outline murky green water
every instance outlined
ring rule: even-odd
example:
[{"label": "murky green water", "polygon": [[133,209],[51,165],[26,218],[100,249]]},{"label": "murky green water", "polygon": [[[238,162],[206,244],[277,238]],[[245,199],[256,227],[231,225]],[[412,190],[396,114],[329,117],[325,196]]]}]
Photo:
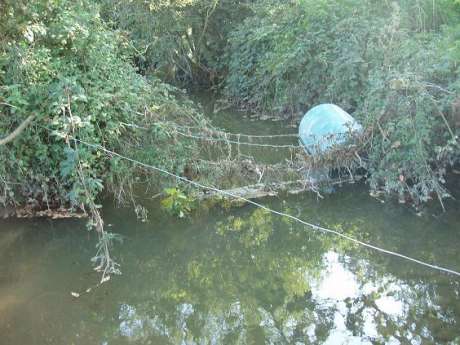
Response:
[{"label": "murky green water", "polygon": [[[214,105],[214,100],[207,95],[201,94],[197,96],[196,101],[203,101],[203,110],[211,121],[216,127],[221,128],[230,133],[239,133],[251,135],[274,135],[297,134],[298,131],[297,124],[294,120],[276,120],[272,119],[261,121],[255,117],[243,112],[239,112],[229,109],[214,113],[214,108],[218,109],[219,105]],[[245,155],[249,158],[253,158],[259,163],[265,163],[274,164],[284,162],[292,157],[297,151],[285,147],[283,148],[254,146],[259,144],[266,145],[299,145],[297,138],[291,137],[255,138],[239,137],[231,136],[228,139],[241,143],[232,145],[233,154],[238,150],[241,154]],[[244,145],[248,143],[251,145]]]},{"label": "murky green water", "polygon": [[[94,252],[95,236],[86,231],[83,223],[71,221],[4,221],[0,223],[0,344],[336,344],[370,344],[377,343],[400,344],[458,344],[460,340],[460,280],[439,272],[351,245],[327,235],[318,234],[298,225],[248,206],[231,212],[215,209],[208,213],[203,212],[185,221],[172,219],[151,205],[150,223],[138,223],[130,210],[115,209],[107,205],[104,212],[112,230],[124,235],[124,243],[115,249],[124,273],[97,289],[76,299],[71,296],[70,291],[82,291],[96,283],[99,275],[92,272],[88,259]],[[313,195],[266,202],[274,208],[342,230],[359,238],[382,246],[459,270],[460,227],[459,204],[450,203],[448,213],[434,216],[430,211],[420,217],[407,208],[388,202],[383,204],[369,197],[363,187],[349,186],[319,202]]]},{"label": "murky green water", "polygon": [[[460,344],[460,279],[415,264],[359,247],[249,206],[231,211],[219,209],[198,212],[186,220],[178,220],[164,214],[156,203],[149,205],[149,223],[139,223],[131,210],[113,208],[109,203],[104,206],[104,217],[111,230],[124,236],[124,243],[116,246],[113,253],[122,267],[123,274],[89,293],[73,298],[71,292],[83,292],[97,283],[101,276],[92,271],[89,259],[95,252],[96,235],[86,231],[84,221],[0,221],[0,344],[93,344],[104,345],[127,344]],[[330,227],[379,246],[460,271],[460,202],[447,203],[448,212],[442,214],[435,205],[419,217],[411,209],[390,201],[383,203],[369,196],[365,186],[346,186],[320,200],[313,194],[262,201],[273,208]],[[284,123],[259,124],[247,119],[236,121],[231,113],[219,114],[217,124],[232,131],[261,134],[262,129],[271,133],[285,133]],[[283,158],[282,150],[275,153],[254,149],[247,152],[267,160]]]}]

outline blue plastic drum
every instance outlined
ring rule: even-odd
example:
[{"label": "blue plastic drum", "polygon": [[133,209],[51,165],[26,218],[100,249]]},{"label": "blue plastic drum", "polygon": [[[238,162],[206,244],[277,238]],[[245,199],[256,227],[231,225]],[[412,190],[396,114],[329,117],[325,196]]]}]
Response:
[{"label": "blue plastic drum", "polygon": [[308,153],[313,155],[323,153],[330,149],[332,146],[344,144],[350,138],[350,134],[362,131],[362,126],[350,115],[342,109],[334,104],[321,104],[308,111],[304,116],[299,127],[299,135],[300,141]]}]

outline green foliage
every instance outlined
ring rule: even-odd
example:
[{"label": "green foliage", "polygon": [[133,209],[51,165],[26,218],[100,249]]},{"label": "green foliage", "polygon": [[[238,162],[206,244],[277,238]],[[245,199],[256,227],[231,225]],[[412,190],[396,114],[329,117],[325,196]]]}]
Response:
[{"label": "green foliage", "polygon": [[222,224],[218,227],[218,233],[223,236],[227,233],[236,232],[240,234],[240,242],[247,248],[260,246],[268,241],[269,238],[273,231],[273,220],[271,214],[267,211],[263,209],[256,209],[250,216],[245,219],[238,217],[230,217],[231,222],[226,223],[224,227]]},{"label": "green foliage", "polygon": [[151,176],[116,157],[110,157],[83,144],[89,142],[180,174],[197,154],[196,144],[171,134],[170,126],[178,123],[203,126],[204,121],[191,102],[177,89],[161,81],[218,84],[225,78],[225,95],[235,103],[253,110],[299,115],[317,103],[333,101],[352,113],[366,126],[363,166],[371,173],[371,188],[410,195],[416,202],[428,200],[435,191],[441,199],[448,194],[443,185],[446,168],[458,161],[457,127],[460,122],[459,77],[460,43],[459,30],[460,6],[455,0],[382,2],[374,0],[323,0],[261,1],[209,0],[142,1],[138,0],[97,1],[37,0],[32,2],[7,0],[0,4],[0,130],[2,138],[32,114],[34,121],[14,142],[0,146],[0,202],[4,204],[27,202],[43,207],[69,206],[82,209],[96,200],[103,190],[114,192],[120,202],[129,200],[138,186],[157,182]]},{"label": "green foliage", "polygon": [[[129,43],[121,33],[110,29],[100,18],[98,6],[89,1],[53,1],[41,0],[32,2],[8,1],[1,5],[0,24],[0,133],[9,133],[30,114],[35,116],[34,123],[12,143],[0,147],[0,202],[4,204],[28,202],[38,206],[83,208],[94,201],[104,188],[117,193],[118,199],[127,199],[134,186],[135,168],[115,157],[111,157],[87,146],[83,142],[104,146],[108,149],[178,172],[194,154],[194,145],[184,140],[180,143],[166,134],[164,128],[167,121],[187,123],[199,121],[200,116],[178,90],[155,79],[145,80],[130,63],[132,57]],[[149,132],[137,129],[131,125],[147,127]]]},{"label": "green foliage", "polygon": [[185,194],[177,188],[168,188],[164,190],[166,196],[161,202],[162,207],[173,215],[174,215],[180,218],[184,218],[184,217],[191,212],[194,200]]},{"label": "green foliage", "polygon": [[416,203],[428,200],[434,191],[441,199],[448,194],[443,185],[446,168],[457,161],[460,153],[455,129],[458,113],[452,110],[459,85],[458,20],[460,16],[459,5],[452,1],[408,1],[386,2],[349,0],[333,1],[303,1],[276,2],[260,1],[253,8],[255,15],[245,20],[231,35],[231,45],[228,52],[229,75],[226,80],[225,93],[235,104],[256,111],[299,116],[317,103],[336,103],[359,119],[366,126],[364,150],[368,158],[364,163],[371,175],[370,183],[373,189],[383,187],[384,191],[409,194]]},{"label": "green foliage", "polygon": [[193,84],[216,85],[219,81],[219,77],[224,74],[226,69],[224,55],[227,44],[228,33],[249,13],[247,3],[251,1],[221,0],[174,0],[170,1],[144,0],[102,0],[104,17],[112,22],[114,26],[126,32],[136,53],[134,57],[136,64],[142,73],[149,76],[154,75],[166,81],[187,85]]}]

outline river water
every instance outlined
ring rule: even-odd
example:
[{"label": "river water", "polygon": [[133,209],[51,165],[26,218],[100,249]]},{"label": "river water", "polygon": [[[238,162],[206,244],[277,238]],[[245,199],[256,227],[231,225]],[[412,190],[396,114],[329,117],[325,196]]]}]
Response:
[{"label": "river water", "polygon": [[[95,254],[96,234],[86,231],[84,221],[14,220],[0,221],[0,344],[95,344],[104,345],[127,344],[460,344],[460,278],[355,245],[330,235],[319,233],[297,223],[250,206],[229,210],[217,208],[198,211],[183,221],[164,214],[156,202],[149,203],[149,221],[144,223],[137,220],[132,210],[116,208],[109,201],[102,210],[109,230],[122,235],[124,243],[115,245],[113,252],[124,273],[88,293],[83,292],[98,282],[100,276],[92,271],[89,258]],[[320,200],[313,194],[262,200],[271,208],[329,227],[370,243],[455,270],[460,271],[460,202],[447,202],[447,213],[442,213],[437,205],[430,206],[421,214],[392,200],[380,200],[370,197],[365,185],[348,185]],[[251,126],[246,120],[234,128]],[[82,293],[79,298],[72,297],[71,292]]]}]

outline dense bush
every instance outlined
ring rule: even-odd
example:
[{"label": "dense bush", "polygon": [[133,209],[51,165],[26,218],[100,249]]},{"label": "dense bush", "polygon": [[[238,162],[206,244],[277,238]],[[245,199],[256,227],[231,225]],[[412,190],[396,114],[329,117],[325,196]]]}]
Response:
[{"label": "dense bush", "polygon": [[[147,80],[138,74],[131,64],[132,50],[126,38],[118,32],[108,28],[99,15],[99,7],[91,1],[42,0],[32,1],[7,1],[0,4],[0,134],[8,134],[29,116],[33,116],[33,123],[12,142],[0,146],[0,204],[29,203],[38,207],[65,207],[82,208],[93,203],[104,187],[116,192],[121,199],[133,186],[133,167],[117,159],[71,139],[75,138],[110,149],[177,172],[182,172],[187,160],[194,156],[194,146],[186,141],[178,142],[164,131],[164,123],[171,120],[186,123],[199,118],[192,106],[177,90],[153,78]],[[148,131],[134,129],[131,124],[148,127]]]},{"label": "dense bush", "polygon": [[363,148],[369,158],[363,162],[371,175],[370,183],[374,190],[383,186],[384,191],[410,195],[415,202],[427,201],[434,192],[441,198],[447,195],[443,184],[446,167],[456,161],[460,152],[456,135],[456,104],[460,83],[458,64],[460,60],[458,30],[459,4],[449,0],[439,1],[404,1],[392,2],[347,0],[335,1],[301,1],[274,2],[261,1],[253,7],[254,15],[246,19],[231,35],[231,45],[228,51],[229,71],[225,89],[227,97],[237,104],[256,111],[282,113],[298,117],[315,104],[327,102],[335,103],[354,114],[365,126],[366,144]]},{"label": "dense bush", "polygon": [[202,118],[178,90],[163,82],[168,81],[184,85],[225,83],[225,96],[238,105],[257,111],[298,116],[317,103],[335,102],[361,120],[365,128],[361,163],[369,171],[371,187],[410,196],[417,202],[427,201],[435,192],[440,199],[448,194],[443,185],[447,167],[459,159],[457,134],[460,115],[459,79],[460,41],[459,33],[460,5],[456,0],[432,0],[383,2],[375,0],[301,0],[279,1],[192,0],[152,1],[135,0],[97,1],[36,0],[31,2],[6,0],[0,3],[0,138],[11,132],[27,119],[33,119],[32,124],[13,141],[5,145],[0,141],[0,203],[7,204],[28,202],[41,206],[67,206],[80,207],[94,201],[105,186],[123,200],[132,192],[136,175],[130,166],[71,139],[75,137],[180,173],[197,152],[196,147],[183,138],[179,141],[165,129],[172,123],[203,123]]},{"label": "dense bush", "polygon": [[173,0],[165,2],[154,0],[99,0],[103,5],[104,18],[111,22],[113,26],[126,32],[135,50],[135,62],[141,72],[146,75],[154,75],[165,81],[189,87],[195,85],[206,86],[217,86],[226,70],[224,54],[228,41],[228,33],[250,13],[248,6],[251,0],[240,1],[232,0]]}]

